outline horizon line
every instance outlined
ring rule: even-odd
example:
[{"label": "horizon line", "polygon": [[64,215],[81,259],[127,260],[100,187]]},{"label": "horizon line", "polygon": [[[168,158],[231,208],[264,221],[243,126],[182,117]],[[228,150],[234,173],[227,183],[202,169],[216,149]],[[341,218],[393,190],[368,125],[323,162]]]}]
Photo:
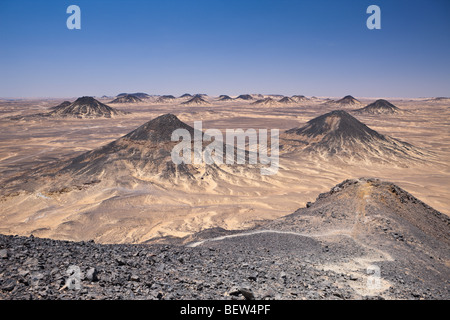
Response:
[{"label": "horizon line", "polygon": [[[251,95],[257,95],[276,96],[291,97],[295,95],[302,95],[306,97],[312,98],[313,97],[322,99],[323,98],[342,98],[349,95],[355,98],[364,99],[379,99],[383,98],[396,99],[416,99],[439,98],[450,98],[450,96],[384,96],[362,96],[347,94],[341,96],[331,95],[330,96],[324,95],[309,95],[299,94],[289,95],[278,93],[252,93],[230,94],[223,93],[218,95],[214,94],[200,93],[193,93],[190,95],[204,94],[210,97],[218,97],[221,95],[236,96],[248,94]],[[131,94],[140,93],[144,93],[154,97],[167,95],[171,95],[170,93],[158,94],[152,94],[142,91],[137,91],[132,93],[130,92],[122,92],[118,94],[114,95],[90,95],[56,96],[10,96],[11,97],[4,96],[0,96],[0,100],[25,100],[48,99],[60,99],[79,98],[85,96],[97,98],[101,98],[104,96],[110,98],[116,97],[122,93]],[[191,94],[186,92],[179,95],[173,95],[177,98],[184,94]]]}]

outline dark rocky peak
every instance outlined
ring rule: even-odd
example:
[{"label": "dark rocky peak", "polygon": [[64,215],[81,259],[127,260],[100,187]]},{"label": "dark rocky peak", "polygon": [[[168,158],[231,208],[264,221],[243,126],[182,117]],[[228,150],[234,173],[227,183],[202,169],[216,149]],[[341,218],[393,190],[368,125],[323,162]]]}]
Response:
[{"label": "dark rocky peak", "polygon": [[185,129],[189,131],[193,136],[194,128],[179,120],[175,115],[168,113],[151,120],[124,136],[122,139],[126,139],[138,141],[143,141],[145,140],[155,142],[171,141],[171,137],[174,130],[179,129]]},{"label": "dark rocky peak", "polygon": [[304,127],[291,129],[285,132],[287,133],[294,133],[300,135],[304,135],[309,137],[313,137],[325,135],[330,135],[345,138],[352,138],[361,140],[365,140],[371,137],[382,139],[384,139],[383,135],[371,129],[352,116],[344,110],[335,110],[310,120]]}]

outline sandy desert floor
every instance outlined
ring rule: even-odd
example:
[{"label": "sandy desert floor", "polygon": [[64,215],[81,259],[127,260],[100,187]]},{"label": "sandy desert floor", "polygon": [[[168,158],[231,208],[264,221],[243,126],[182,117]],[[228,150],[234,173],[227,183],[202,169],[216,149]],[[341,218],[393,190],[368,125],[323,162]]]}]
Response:
[{"label": "sandy desert floor", "polygon": [[[434,153],[433,158],[424,163],[405,166],[401,163],[378,164],[368,163],[347,163],[329,160],[299,157],[295,154],[281,154],[279,174],[268,176],[235,175],[219,185],[200,190],[182,184],[175,186],[156,181],[119,187],[114,181],[104,181],[89,188],[51,196],[34,193],[2,198],[0,213],[0,233],[38,236],[74,240],[94,240],[104,243],[137,243],[161,236],[185,236],[210,227],[221,227],[227,229],[241,229],[251,227],[259,222],[289,214],[345,179],[363,177],[375,177],[393,182],[434,208],[446,214],[450,214],[450,102],[433,102],[422,99],[387,99],[407,113],[395,115],[355,115],[357,119],[378,132],[410,143],[415,146]],[[211,104],[206,106],[184,106],[180,98],[175,103],[161,104],[150,102],[114,106],[121,110],[130,111],[130,115],[109,119],[41,119],[12,121],[6,117],[44,112],[63,101],[62,99],[30,100],[0,100],[0,183],[18,173],[37,165],[74,157],[84,152],[101,146],[118,138],[157,116],[170,112],[191,126],[194,121],[203,120],[203,129],[267,128],[284,130],[304,125],[308,120],[335,109],[351,110],[356,107],[339,107],[328,104],[319,99],[289,106],[257,106],[244,101],[218,102],[210,96]],[[363,107],[376,99],[360,99]],[[99,99],[104,104],[112,99]]]}]

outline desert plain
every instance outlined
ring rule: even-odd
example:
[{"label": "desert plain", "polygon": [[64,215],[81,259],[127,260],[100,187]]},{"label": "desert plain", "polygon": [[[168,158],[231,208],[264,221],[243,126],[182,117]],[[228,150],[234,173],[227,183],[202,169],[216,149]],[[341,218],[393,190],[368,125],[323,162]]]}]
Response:
[{"label": "desert plain", "polygon": [[[86,118],[26,117],[30,115],[48,112],[50,108],[65,100],[74,101],[77,97],[64,99],[0,99],[0,233],[66,240],[82,241],[93,240],[98,243],[148,243],[176,237],[183,238],[205,229],[217,227],[229,230],[244,230],[289,214],[315,200],[318,195],[346,179],[373,177],[392,182],[440,212],[450,215],[450,99],[426,99],[384,98],[403,111],[396,114],[358,114],[351,111],[366,106],[379,98],[357,97],[359,105],[346,105],[334,103],[339,97],[311,97],[301,102],[256,104],[243,100],[221,100],[217,97],[205,96],[205,104],[183,104],[188,98],[179,98],[163,101],[156,95],[139,102],[113,104],[116,109],[130,113],[110,118]],[[224,166],[220,173],[193,184],[182,179],[168,180],[158,176],[139,175],[134,168],[120,170],[97,181],[60,192],[48,192],[53,182],[50,178],[44,182],[46,188],[10,191],[7,186],[22,174],[57,162],[71,159],[112,142],[158,116],[170,113],[191,127],[195,121],[203,121],[203,129],[279,129],[280,133],[292,128],[303,127],[308,121],[334,110],[346,110],[361,122],[381,134],[406,142],[423,151],[423,158],[412,161],[398,157],[387,157],[389,161],[374,161],[370,158],[344,159],[327,155],[299,153],[289,149],[280,151],[279,171],[275,174],[264,176],[243,166],[232,170]],[[113,98],[95,98],[108,105]],[[282,97],[263,95],[277,101]],[[26,116],[13,121],[16,116]]]}]

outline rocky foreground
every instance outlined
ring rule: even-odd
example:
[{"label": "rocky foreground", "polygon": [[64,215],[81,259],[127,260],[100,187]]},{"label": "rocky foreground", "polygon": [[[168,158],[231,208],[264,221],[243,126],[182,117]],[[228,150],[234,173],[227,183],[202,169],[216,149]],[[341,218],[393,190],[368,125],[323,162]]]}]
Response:
[{"label": "rocky foreground", "polygon": [[97,244],[93,242],[74,242],[15,236],[0,235],[0,299],[237,299],[450,299],[449,237],[450,219],[393,184],[374,179],[347,180],[319,196],[316,201],[290,215],[249,230],[231,232],[218,228],[203,231],[187,239],[172,239],[172,244]]},{"label": "rocky foreground", "polygon": [[[1,235],[0,240],[0,257],[1,261],[0,274],[0,299],[267,299],[378,299],[383,297],[376,294],[359,295],[351,286],[365,280],[349,274],[323,270],[320,266],[320,260],[327,259],[328,249],[309,239],[299,239],[295,236],[283,238],[279,244],[266,248],[267,243],[256,241],[255,246],[231,247],[227,249],[162,245],[101,245],[90,242],[71,242],[27,237],[7,236]],[[417,289],[414,283],[409,283],[408,274],[390,275],[399,285],[387,291],[390,298],[409,299],[449,299],[448,291],[423,288]],[[81,273],[79,290],[67,287],[67,281],[72,275],[66,273],[72,265],[80,267]],[[276,247],[287,242],[296,242],[309,251],[302,257],[293,254],[292,250],[280,250]]]}]

